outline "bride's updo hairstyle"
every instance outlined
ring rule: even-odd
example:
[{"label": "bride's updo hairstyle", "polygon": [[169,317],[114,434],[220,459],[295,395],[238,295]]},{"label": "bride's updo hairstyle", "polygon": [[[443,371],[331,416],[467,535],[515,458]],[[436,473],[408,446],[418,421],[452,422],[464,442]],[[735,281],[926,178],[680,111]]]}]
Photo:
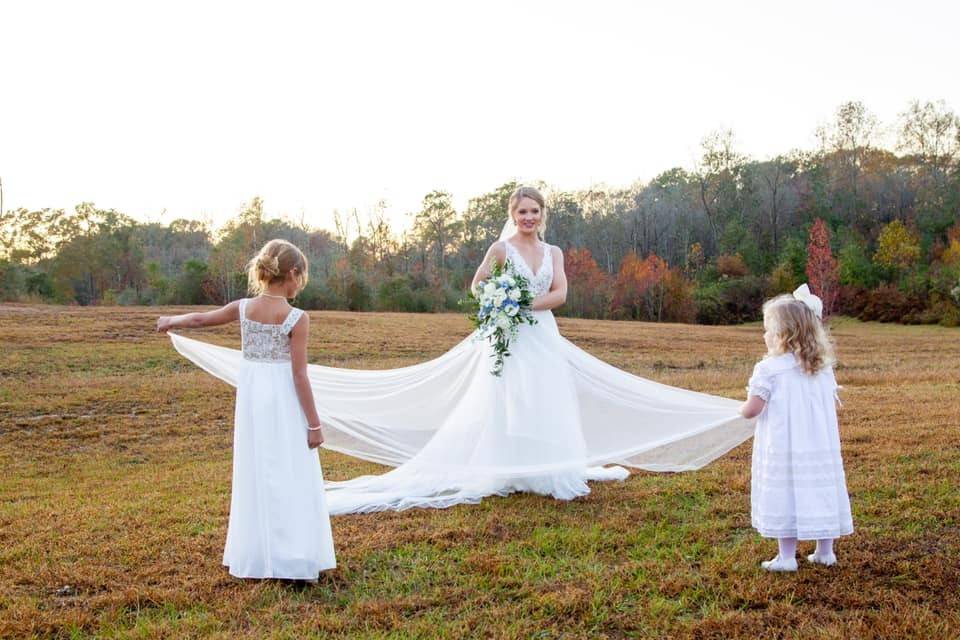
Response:
[{"label": "bride's updo hairstyle", "polygon": [[529,198],[533,200],[540,206],[541,214],[540,222],[537,228],[537,232],[542,240],[545,232],[547,216],[547,212],[544,198],[538,190],[532,187],[527,187],[521,186],[514,191],[510,197],[508,203],[508,215],[512,218],[520,202],[524,198]]},{"label": "bride's updo hairstyle", "polygon": [[308,262],[306,257],[299,248],[286,240],[275,239],[266,243],[260,251],[250,261],[247,267],[248,289],[251,294],[257,295],[263,292],[271,284],[283,282],[292,271],[297,282],[299,292],[306,286],[308,279]]}]

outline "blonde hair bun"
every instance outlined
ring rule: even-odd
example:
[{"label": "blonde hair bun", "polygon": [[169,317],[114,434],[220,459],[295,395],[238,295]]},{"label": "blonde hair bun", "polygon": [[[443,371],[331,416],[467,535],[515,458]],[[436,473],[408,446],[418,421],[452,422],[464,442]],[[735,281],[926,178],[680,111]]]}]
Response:
[{"label": "blonde hair bun", "polygon": [[264,246],[250,261],[247,268],[248,286],[249,292],[254,295],[260,294],[271,284],[285,281],[292,271],[297,282],[298,292],[306,286],[308,279],[308,263],[307,259],[301,250],[290,242],[280,239],[276,239],[268,241]]},{"label": "blonde hair bun", "polygon": [[275,256],[265,255],[262,253],[258,255],[257,264],[260,270],[264,273],[272,277],[278,275],[280,271],[279,264],[279,259]]}]

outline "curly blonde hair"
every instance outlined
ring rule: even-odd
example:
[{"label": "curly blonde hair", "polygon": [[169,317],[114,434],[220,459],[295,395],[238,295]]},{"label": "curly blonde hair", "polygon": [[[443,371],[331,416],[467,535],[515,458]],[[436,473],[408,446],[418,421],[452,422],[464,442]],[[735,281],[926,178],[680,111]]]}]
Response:
[{"label": "curly blonde hair", "polygon": [[296,271],[294,275],[297,281],[297,292],[302,291],[308,280],[308,262],[306,257],[300,249],[290,242],[280,239],[276,239],[268,241],[257,254],[250,261],[247,266],[248,290],[253,295],[257,295],[263,292],[271,284],[284,281],[291,271]]},{"label": "curly blonde hair", "polygon": [[813,374],[828,366],[832,366],[835,361],[833,344],[822,322],[809,307],[789,294],[774,297],[763,305],[764,328],[773,335],[773,344],[769,349],[769,355],[780,355],[793,352],[806,373]]}]

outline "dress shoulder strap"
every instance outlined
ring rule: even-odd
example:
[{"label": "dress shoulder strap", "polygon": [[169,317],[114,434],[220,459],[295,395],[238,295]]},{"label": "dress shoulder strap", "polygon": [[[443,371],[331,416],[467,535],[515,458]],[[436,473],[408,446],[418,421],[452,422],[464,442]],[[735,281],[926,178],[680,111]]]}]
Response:
[{"label": "dress shoulder strap", "polygon": [[242,298],[239,303],[239,317],[242,322],[246,319],[245,312],[246,305],[249,299],[247,298]]},{"label": "dress shoulder strap", "polygon": [[282,330],[284,334],[289,334],[292,330],[303,314],[303,310],[296,308],[292,308],[282,324]]}]

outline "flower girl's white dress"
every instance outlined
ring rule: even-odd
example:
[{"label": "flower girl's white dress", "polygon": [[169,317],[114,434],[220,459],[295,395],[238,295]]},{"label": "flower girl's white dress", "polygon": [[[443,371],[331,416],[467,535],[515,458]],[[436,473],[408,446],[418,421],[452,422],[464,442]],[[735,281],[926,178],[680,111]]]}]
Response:
[{"label": "flower girl's white dress", "polygon": [[[472,335],[435,360],[404,368],[378,371],[352,370],[310,365],[308,371],[325,427],[326,448],[398,468],[384,474],[326,483],[331,514],[475,503],[488,496],[526,490],[567,500],[588,493],[587,480],[623,479],[628,473],[620,466],[602,468],[607,462],[656,471],[679,471],[699,468],[750,437],[753,423],[739,417],[739,401],[671,387],[638,377],[600,361],[561,337],[551,311],[536,311],[537,325],[521,325],[518,339],[512,344],[501,377],[490,375],[492,347]],[[170,334],[177,349],[196,364],[235,385],[237,352]],[[508,240],[507,255],[517,272],[528,278],[534,297],[549,292],[554,276],[549,244],[543,244],[542,264],[536,274]],[[637,331],[652,330],[637,324]]]},{"label": "flower girl's white dress", "polygon": [[294,387],[291,364],[290,333],[303,311],[293,308],[282,324],[264,324],[245,318],[246,299],[240,303],[243,363],[237,368],[232,495],[228,529],[223,561],[233,576],[247,578],[316,579],[320,572],[336,566],[331,529],[318,453],[307,445],[307,424]]},{"label": "flower girl's white dress", "polygon": [[831,539],[853,533],[852,517],[841,453],[835,399],[838,388],[832,367],[825,367],[813,375],[806,374],[792,352],[759,361],[749,381],[749,393],[764,399],[767,403],[757,422],[752,461],[752,524],[762,536],[773,538],[797,538],[803,540]]}]

